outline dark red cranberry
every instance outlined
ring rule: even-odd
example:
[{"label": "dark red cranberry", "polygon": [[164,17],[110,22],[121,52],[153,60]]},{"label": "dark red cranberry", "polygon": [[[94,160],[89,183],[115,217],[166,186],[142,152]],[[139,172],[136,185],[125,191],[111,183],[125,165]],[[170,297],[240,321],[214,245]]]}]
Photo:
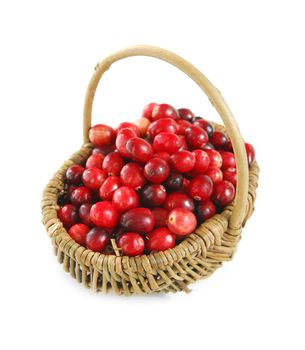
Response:
[{"label": "dark red cranberry", "polygon": [[187,195],[183,193],[177,192],[173,192],[168,195],[164,204],[165,209],[169,211],[170,211],[176,208],[184,208],[193,211],[195,206],[194,205],[194,201]]},{"label": "dark red cranberry", "polygon": [[208,200],[209,201],[202,202],[197,205],[196,208],[195,212],[197,219],[198,224],[200,224],[204,222],[206,220],[210,218],[214,215],[216,214],[216,207],[213,203],[212,201]]},{"label": "dark red cranberry", "polygon": [[57,201],[58,205],[62,206],[70,203],[71,202],[70,199],[70,195],[66,192],[59,194],[58,199]]},{"label": "dark red cranberry", "polygon": [[102,185],[99,190],[99,195],[101,199],[106,200],[112,200],[113,195],[116,190],[120,187],[121,187],[121,182],[119,177],[115,176],[111,176],[107,178]]},{"label": "dark red cranberry", "polygon": [[177,133],[178,129],[178,125],[173,119],[169,118],[162,118],[151,123],[148,128],[147,131],[148,136],[152,139],[158,134],[162,132]]},{"label": "dark red cranberry", "polygon": [[142,200],[146,207],[157,207],[161,205],[162,205],[166,198],[166,189],[160,184],[149,184],[144,187],[142,191]]},{"label": "dark red cranberry", "polygon": [[203,148],[203,150],[214,150],[215,148],[212,144],[208,142]]},{"label": "dark red cranberry", "polygon": [[142,117],[146,118],[150,120],[152,120],[152,113],[155,107],[159,106],[158,105],[157,103],[149,103],[149,104],[145,106],[142,112]]},{"label": "dark red cranberry", "polygon": [[102,169],[102,164],[105,157],[103,154],[99,153],[97,154],[93,154],[90,156],[89,157],[86,162],[86,168],[95,168]]},{"label": "dark red cranberry", "polygon": [[74,164],[67,169],[66,173],[66,177],[67,183],[76,185],[82,182],[82,175],[85,169],[81,166],[76,164]]},{"label": "dark red cranberry", "polygon": [[255,151],[254,147],[250,144],[249,143],[245,143],[245,145],[248,161],[249,166],[251,166],[253,163],[255,159]]},{"label": "dark red cranberry", "polygon": [[137,135],[134,130],[130,129],[122,129],[117,136],[115,144],[119,154],[123,157],[127,158],[129,157],[129,153],[126,148],[127,141],[132,138],[135,137],[137,137]]},{"label": "dark red cranberry", "polygon": [[189,171],[192,170],[195,164],[195,156],[192,152],[185,150],[177,152],[171,156],[171,164],[175,170],[181,173],[184,173]]},{"label": "dark red cranberry", "polygon": [[194,120],[193,125],[196,126],[197,126],[203,129],[207,132],[209,137],[213,137],[212,136],[214,132],[214,129],[212,125],[207,121],[203,119],[196,119],[198,120]]},{"label": "dark red cranberry", "polygon": [[210,177],[214,185],[219,183],[223,178],[223,174],[220,168],[219,168],[215,166],[210,166],[206,172],[205,174]]},{"label": "dark red cranberry", "polygon": [[106,155],[109,153],[114,151],[115,149],[115,145],[111,145],[109,146],[105,146],[97,147],[93,149],[92,154],[101,154],[105,156]]},{"label": "dark red cranberry", "polygon": [[233,201],[235,194],[235,189],[233,185],[233,184],[228,181],[224,180],[217,184],[214,189],[212,197],[213,202],[217,205],[221,206],[225,206],[229,204]]},{"label": "dark red cranberry", "polygon": [[139,201],[138,196],[134,189],[130,187],[124,186],[122,186],[114,192],[112,200],[113,206],[121,213],[123,213],[138,206],[139,205]]},{"label": "dark red cranberry", "polygon": [[74,205],[79,206],[85,203],[91,202],[92,200],[92,195],[88,188],[84,187],[85,186],[81,186],[77,188],[71,193],[71,201]]},{"label": "dark red cranberry", "polygon": [[91,250],[95,252],[100,252],[104,250],[109,242],[110,242],[110,236],[108,232],[104,229],[99,227],[95,227],[91,229],[87,235],[86,240],[86,247]]},{"label": "dark red cranberry", "polygon": [[71,227],[70,228],[68,232],[71,238],[77,243],[84,246],[85,244],[86,237],[90,229],[89,227],[84,224],[80,223],[76,224]]},{"label": "dark red cranberry", "polygon": [[152,114],[152,120],[155,120],[153,121],[163,118],[170,118],[175,120],[179,119],[179,115],[176,109],[175,108],[168,104],[160,104],[153,109]]},{"label": "dark red cranberry", "polygon": [[170,154],[172,154],[178,151],[181,146],[182,145],[181,140],[178,135],[171,133],[166,132],[162,132],[155,136],[153,143],[153,147],[156,152],[166,152]]},{"label": "dark red cranberry", "polygon": [[118,134],[121,130],[125,129],[129,129],[133,130],[136,134],[138,136],[140,136],[140,131],[138,127],[138,126],[133,123],[127,122],[123,122],[121,123],[120,123],[116,129],[116,130]]},{"label": "dark red cranberry", "polygon": [[151,158],[146,164],[144,168],[144,175],[150,182],[155,183],[160,183],[166,180],[169,175],[170,171],[170,168],[167,162],[162,159],[158,158]]},{"label": "dark red cranberry", "polygon": [[196,228],[197,224],[196,216],[190,211],[184,208],[176,208],[169,213],[167,227],[168,225],[168,228],[171,232],[180,236],[184,236],[189,234],[193,232]]},{"label": "dark red cranberry", "polygon": [[205,175],[198,175],[191,180],[189,184],[188,189],[190,196],[196,200],[203,201],[204,201],[208,200],[212,193],[213,189],[213,183],[209,176]]},{"label": "dark red cranberry", "polygon": [[154,216],[153,215],[151,211],[147,208],[135,208],[128,211],[121,216],[121,220],[120,221],[121,225],[126,229],[124,230],[132,231],[145,234],[150,232],[154,228],[155,222]]},{"label": "dark red cranberry", "polygon": [[146,236],[146,248],[150,251],[164,251],[168,249],[173,248],[175,245],[175,238],[174,234],[165,227],[160,227],[162,228],[157,228],[155,229]]},{"label": "dark red cranberry", "polygon": [[211,138],[210,137],[210,142],[214,145],[216,149],[220,148],[224,148],[228,142],[228,137],[222,132],[218,131],[214,131],[214,132]]},{"label": "dark red cranberry", "polygon": [[229,168],[223,171],[223,180],[226,180],[230,182],[236,187],[237,183],[237,177],[236,168]]},{"label": "dark red cranberry", "polygon": [[101,186],[105,180],[107,176],[105,172],[103,170],[96,168],[89,168],[84,171],[84,172],[82,176],[82,179],[85,186],[89,189],[93,191],[98,191]]},{"label": "dark red cranberry", "polygon": [[193,112],[189,109],[185,108],[181,108],[177,110],[179,111],[178,112],[181,119],[187,121],[191,122],[192,120],[195,116]]},{"label": "dark red cranberry", "polygon": [[155,228],[162,227],[166,227],[167,223],[168,212],[167,210],[163,208],[157,207],[158,208],[154,208],[151,210],[153,215],[155,219]]},{"label": "dark red cranberry", "polygon": [[180,173],[176,172],[174,172],[168,177],[165,183],[165,186],[167,190],[171,192],[175,192],[180,190],[183,184],[183,177]]},{"label": "dark red cranberry", "polygon": [[57,214],[59,219],[63,224],[65,228],[69,228],[73,225],[77,223],[79,220],[78,213],[78,209],[75,205],[69,204],[67,204],[65,205],[59,209]]},{"label": "dark red cranberry", "polygon": [[83,223],[89,227],[95,226],[94,225],[90,218],[90,212],[92,205],[92,203],[85,203],[81,205],[79,209],[79,215],[80,219],[82,222]]},{"label": "dark red cranberry", "polygon": [[134,161],[140,163],[145,163],[152,157],[153,153],[153,149],[150,143],[139,137],[136,137],[129,139],[126,145],[126,149],[129,153],[129,157]]},{"label": "dark red cranberry", "polygon": [[122,168],[124,165],[124,161],[123,159],[118,152],[112,152],[107,155],[106,156],[103,162],[103,166],[102,164],[103,169],[108,175],[109,176],[119,176]]},{"label": "dark red cranberry", "polygon": [[137,233],[133,232],[126,232],[125,234],[121,235],[117,242],[118,243],[118,247],[122,249],[122,254],[126,256],[135,256],[142,255],[144,251],[145,245],[143,237]]},{"label": "dark red cranberry", "polygon": [[113,228],[118,224],[119,218],[119,214],[117,210],[112,204],[111,202],[105,201],[101,201],[103,202],[98,202],[94,204],[91,208],[90,213],[90,218],[91,220],[96,226],[106,228]]},{"label": "dark red cranberry", "polygon": [[122,168],[120,176],[121,183],[125,186],[131,187],[137,190],[141,188],[145,185],[146,181],[144,174],[143,168],[138,164],[133,162],[127,164]]},{"label": "dark red cranberry", "polygon": [[195,126],[190,126],[192,127],[187,128],[185,132],[186,140],[189,146],[193,149],[199,149],[203,147],[208,141],[208,135],[206,131],[199,127]]},{"label": "dark red cranberry", "polygon": [[116,133],[114,129],[109,126],[102,124],[98,124],[90,128],[89,132],[89,136],[90,142],[94,144],[95,147],[108,146],[114,144],[116,136]]}]

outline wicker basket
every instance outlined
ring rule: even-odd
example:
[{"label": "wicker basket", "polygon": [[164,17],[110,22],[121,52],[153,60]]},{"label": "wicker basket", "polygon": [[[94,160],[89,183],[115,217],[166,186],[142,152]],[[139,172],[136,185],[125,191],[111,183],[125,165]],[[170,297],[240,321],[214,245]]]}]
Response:
[{"label": "wicker basket", "polygon": [[[83,121],[84,143],[81,149],[72,155],[70,159],[63,164],[50,181],[43,193],[42,206],[43,223],[52,241],[59,262],[63,264],[64,269],[85,286],[95,291],[107,292],[112,289],[115,293],[129,295],[134,293],[139,294],[158,292],[174,292],[182,290],[188,291],[188,285],[199,279],[208,277],[225,261],[231,260],[241,237],[241,231],[247,220],[253,212],[259,171],[256,161],[249,170],[243,141],[238,127],[229,108],[219,92],[202,73],[188,62],[175,54],[160,48],[148,46],[132,46],[111,55],[97,65],[92,78],[89,84],[85,100]],[[225,127],[214,123],[215,128],[219,130],[226,130],[232,142],[237,164],[237,189],[234,203],[226,207],[222,213],[215,215],[205,222],[176,247],[163,252],[158,252],[136,257],[106,255],[89,250],[79,245],[70,237],[57,216],[57,201],[59,193],[63,190],[66,169],[73,164],[84,164],[93,147],[89,142],[88,133],[91,123],[92,104],[97,86],[102,76],[114,62],[132,56],[148,56],[158,58],[175,66],[188,75],[205,93],[223,120]]]}]

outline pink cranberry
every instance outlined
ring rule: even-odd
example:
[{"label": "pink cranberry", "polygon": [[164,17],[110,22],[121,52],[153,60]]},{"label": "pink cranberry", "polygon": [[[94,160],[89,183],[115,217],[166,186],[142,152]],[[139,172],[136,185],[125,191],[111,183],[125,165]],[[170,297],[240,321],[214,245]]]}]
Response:
[{"label": "pink cranberry", "polygon": [[212,197],[213,202],[217,205],[221,206],[225,206],[229,204],[233,201],[235,194],[235,189],[233,185],[233,184],[228,181],[224,180],[215,186]]},{"label": "pink cranberry", "polygon": [[124,230],[128,230],[144,234],[149,233],[154,228],[155,222],[154,216],[150,210],[146,208],[134,208],[124,213],[121,217],[120,224],[126,229]]},{"label": "pink cranberry", "polygon": [[175,237],[173,233],[169,231],[166,227],[160,227],[162,228],[157,228],[155,229],[146,236],[146,248],[150,251],[164,251],[168,249],[173,248],[175,245]]},{"label": "pink cranberry", "polygon": [[57,214],[59,219],[63,224],[65,228],[69,228],[78,222],[79,217],[78,216],[78,208],[74,205],[70,204],[66,204],[59,209]]},{"label": "pink cranberry", "polygon": [[127,232],[121,236],[120,237],[117,242],[118,243],[118,247],[122,249],[122,254],[126,256],[135,256],[142,255],[144,251],[145,245],[145,243],[143,237],[137,233],[133,232]]},{"label": "pink cranberry", "polygon": [[176,208],[184,208],[193,211],[195,206],[194,205],[194,201],[187,195],[183,193],[177,192],[173,192],[168,195],[164,204],[165,209],[169,211],[170,211]]},{"label": "pink cranberry", "polygon": [[92,203],[85,203],[81,205],[79,209],[79,215],[81,222],[89,227],[90,227],[94,226],[90,218],[90,212],[92,205]]},{"label": "pink cranberry", "polygon": [[118,152],[112,152],[107,155],[106,156],[103,162],[103,166],[102,164],[103,169],[108,175],[109,176],[119,176],[122,168],[124,165],[124,161],[123,159]]},{"label": "pink cranberry", "polygon": [[156,103],[149,103],[149,104],[145,106],[142,113],[142,117],[146,118],[150,120],[152,120],[152,113],[154,109],[155,108],[159,105]]},{"label": "pink cranberry", "polygon": [[142,191],[142,200],[146,207],[157,207],[161,205],[162,205],[166,198],[166,189],[160,184],[149,184],[144,187]]},{"label": "pink cranberry", "polygon": [[119,218],[119,214],[117,210],[111,203],[112,202],[105,201],[101,201],[103,202],[98,202],[93,205],[90,211],[90,218],[91,220],[96,226],[106,228],[113,228],[118,224]]},{"label": "pink cranberry", "polygon": [[202,223],[206,220],[212,217],[212,216],[216,214],[216,207],[212,201],[209,200],[204,202],[199,203],[196,207],[195,213],[197,218],[198,224],[200,224]]},{"label": "pink cranberry", "polygon": [[138,164],[133,162],[129,162],[131,163],[128,163],[122,168],[120,176],[121,183],[125,186],[131,187],[137,190],[141,188],[145,185],[146,181],[144,174],[143,168]]},{"label": "pink cranberry", "polygon": [[187,128],[185,132],[186,140],[189,146],[193,149],[199,149],[203,147],[208,141],[208,135],[206,131],[199,127],[195,126],[190,126],[192,127]]},{"label": "pink cranberry", "polygon": [[104,229],[99,227],[93,227],[89,232],[86,238],[86,247],[91,250],[95,252],[100,252],[104,250],[109,242],[110,242],[110,236],[108,232]]},{"label": "pink cranberry", "polygon": [[197,224],[196,216],[190,211],[184,208],[176,208],[169,213],[167,227],[168,225],[168,228],[171,232],[180,236],[184,236],[189,234],[193,232],[196,228]]},{"label": "pink cranberry", "polygon": [[134,189],[130,187],[124,186],[122,186],[114,192],[112,200],[113,206],[121,213],[123,213],[138,206],[139,205],[139,201],[138,196]]},{"label": "pink cranberry", "polygon": [[209,176],[211,179],[214,185],[219,183],[223,178],[223,174],[220,168],[219,168],[215,166],[210,166],[206,172],[205,174]]},{"label": "pink cranberry", "polygon": [[99,190],[99,196],[104,200],[112,200],[113,195],[116,190],[120,187],[121,187],[121,182],[119,177],[115,176],[111,176],[107,178],[102,185]]},{"label": "pink cranberry", "polygon": [[115,142],[116,134],[115,130],[109,126],[103,124],[99,124],[94,126],[89,130],[89,136],[90,142],[94,144],[94,146],[98,147],[103,146],[107,146],[111,145]]},{"label": "pink cranberry", "polygon": [[72,191],[71,196],[71,201],[74,205],[79,206],[85,203],[91,202],[92,200],[92,195],[90,191],[86,187],[82,186],[81,186]]},{"label": "pink cranberry", "polygon": [[196,200],[204,201],[208,200],[212,193],[213,189],[213,183],[209,176],[205,175],[198,175],[191,180],[189,184],[188,189],[190,196]]},{"label": "pink cranberry", "polygon": [[152,120],[155,120],[153,121],[163,118],[171,118],[175,120],[180,118],[179,117],[177,110],[175,108],[168,104],[160,104],[153,109],[152,114]]},{"label": "pink cranberry", "polygon": [[171,164],[175,170],[181,173],[184,173],[189,171],[192,170],[195,164],[195,159],[196,159],[193,153],[189,151],[185,150],[176,153],[171,156]]},{"label": "pink cranberry", "polygon": [[80,223],[76,224],[71,227],[70,228],[68,232],[71,238],[77,243],[84,246],[85,244],[86,237],[90,229],[89,227],[84,224]]},{"label": "pink cranberry", "polygon": [[129,153],[129,157],[134,161],[140,163],[145,163],[152,157],[153,153],[153,149],[150,143],[139,137],[136,137],[129,139],[126,145],[126,149]]},{"label": "pink cranberry", "polygon": [[158,207],[156,207],[151,210],[155,220],[155,228],[162,227],[166,227],[167,223],[168,212],[166,209]]},{"label": "pink cranberry", "polygon": [[144,168],[144,175],[150,182],[155,183],[160,183],[166,180],[169,175],[170,171],[170,168],[167,162],[162,159],[158,158],[151,158],[146,164]]},{"label": "pink cranberry", "polygon": [[119,124],[116,130],[118,134],[121,130],[125,129],[129,129],[133,130],[136,134],[138,136],[140,136],[140,131],[138,127],[138,126],[133,123],[127,122],[123,122]]},{"label": "pink cranberry", "polygon": [[67,169],[66,174],[66,179],[68,184],[72,184],[76,185],[82,182],[82,175],[85,169],[81,166],[76,164],[74,164]]},{"label": "pink cranberry", "polygon": [[162,132],[177,133],[178,129],[178,125],[173,119],[169,118],[162,118],[151,123],[148,128],[147,132],[148,136],[152,139],[158,134]]}]

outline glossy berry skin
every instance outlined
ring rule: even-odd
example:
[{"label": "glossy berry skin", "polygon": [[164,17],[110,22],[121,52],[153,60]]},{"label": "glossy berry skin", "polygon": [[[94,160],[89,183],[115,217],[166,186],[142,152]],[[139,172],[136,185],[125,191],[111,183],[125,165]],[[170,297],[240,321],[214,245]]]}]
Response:
[{"label": "glossy berry skin", "polygon": [[150,103],[148,104],[147,104],[144,108],[142,112],[142,117],[146,118],[150,120],[152,120],[152,113],[155,107],[159,106],[158,105],[157,103]]},{"label": "glossy berry skin", "polygon": [[178,112],[181,119],[187,121],[191,122],[192,120],[195,116],[193,112],[189,109],[185,108],[181,108],[177,110],[179,111]]},{"label": "glossy berry skin", "polygon": [[138,127],[138,126],[133,123],[127,122],[123,122],[121,123],[120,123],[116,129],[117,134],[118,133],[122,130],[125,129],[129,129],[133,130],[136,134],[138,136],[140,136],[140,131]]},{"label": "glossy berry skin", "polygon": [[177,121],[178,128],[178,132],[176,132],[180,135],[184,135],[187,128],[188,128],[193,125],[188,121],[182,119]]},{"label": "glossy berry skin", "polygon": [[100,188],[99,191],[99,195],[101,199],[106,200],[112,200],[114,192],[119,188],[121,187],[121,182],[119,177],[115,176],[109,176],[104,182]]},{"label": "glossy berry skin", "polygon": [[69,228],[75,224],[79,221],[78,210],[78,208],[74,205],[70,204],[66,204],[59,209],[57,214],[59,219],[63,224],[65,228]]},{"label": "glossy berry skin", "polygon": [[165,187],[160,184],[149,184],[144,187],[142,191],[142,201],[145,206],[150,207],[156,207],[161,206],[164,202],[166,198],[167,193]]},{"label": "glossy berry skin", "polygon": [[204,202],[198,203],[198,205],[196,207],[195,213],[197,220],[198,224],[201,224],[206,220],[210,218],[214,215],[216,214],[216,207],[212,201],[209,200]]},{"label": "glossy berry skin", "polygon": [[145,185],[146,181],[144,174],[143,168],[138,164],[133,162],[129,162],[131,163],[128,163],[123,167],[121,171],[120,178],[122,185],[126,186],[131,187],[136,190],[140,189]]},{"label": "glossy berry skin", "polygon": [[137,137],[137,135],[134,130],[130,129],[122,129],[118,134],[115,143],[116,149],[117,149],[119,154],[123,157],[127,158],[129,157],[129,153],[126,148],[126,143],[127,145],[128,140],[134,137]]},{"label": "glossy berry skin", "polygon": [[110,242],[110,236],[108,232],[104,229],[99,227],[93,227],[89,232],[86,237],[86,239],[85,243],[87,248],[90,249],[95,252],[100,252],[104,250],[109,242]]},{"label": "glossy berry skin", "polygon": [[178,192],[173,192],[168,195],[164,204],[165,210],[170,211],[176,208],[184,208],[190,211],[193,211],[195,207],[194,202],[192,198],[186,194]]},{"label": "glossy berry skin", "polygon": [[152,139],[158,134],[162,132],[177,133],[179,128],[178,129],[178,125],[173,119],[169,118],[162,118],[151,123],[147,131],[147,135]]},{"label": "glossy berry skin", "polygon": [[222,166],[222,159],[221,154],[217,151],[212,149],[208,149],[204,151],[208,154],[208,155],[210,159],[210,166],[215,166],[219,168],[223,167]]},{"label": "glossy berry skin", "polygon": [[119,219],[119,213],[115,207],[113,206],[111,202],[107,201],[101,201],[103,202],[98,202],[94,204],[91,208],[90,213],[90,218],[91,220],[96,226],[110,229],[115,227],[118,223]]},{"label": "glossy berry skin", "polygon": [[102,167],[105,172],[106,172],[108,176],[119,176],[122,168],[124,165],[124,161],[123,159],[118,152],[112,152],[107,155],[104,158]]},{"label": "glossy berry skin", "polygon": [[193,168],[193,172],[196,174],[204,174],[207,170],[210,164],[210,159],[208,155],[205,151],[201,150],[195,150],[192,152],[195,157],[195,163]]},{"label": "glossy berry skin", "polygon": [[219,183],[223,178],[223,174],[220,168],[219,168],[215,166],[210,166],[206,172],[205,174],[210,177],[214,185]]},{"label": "glossy berry skin", "polygon": [[155,220],[155,226],[153,227],[157,228],[162,227],[166,227],[167,223],[168,212],[166,209],[159,207],[155,208],[154,208],[151,210]]},{"label": "glossy berry skin", "polygon": [[230,182],[236,187],[237,183],[237,177],[236,168],[229,168],[223,171],[223,180],[226,180]]},{"label": "glossy berry skin", "polygon": [[167,152],[168,154],[172,154],[178,151],[182,144],[181,140],[178,135],[171,133],[166,132],[162,132],[155,136],[155,137],[153,141],[153,147],[156,152]]},{"label": "glossy berry skin", "polygon": [[159,158],[164,160],[168,162],[170,158],[170,154],[166,152],[156,152],[158,153],[154,153],[152,158]]},{"label": "glossy berry skin", "polygon": [[136,123],[135,124],[138,128],[140,132],[140,136],[143,137],[145,137],[147,133],[148,128],[151,122],[150,121],[148,118],[143,117],[134,122]]},{"label": "glossy berry skin", "polygon": [[101,154],[105,156],[106,155],[111,152],[115,150],[115,145],[109,145],[111,146],[106,146],[96,147],[92,150],[92,154]]},{"label": "glossy berry skin", "polygon": [[189,171],[193,169],[195,164],[195,155],[191,152],[186,150],[182,150],[182,151],[177,152],[171,156],[171,164],[175,170],[181,173],[184,173]]},{"label": "glossy berry skin", "polygon": [[193,232],[196,228],[197,224],[196,216],[190,211],[184,208],[176,208],[169,213],[167,227],[168,225],[168,228],[171,232],[180,236],[184,236],[189,234]]},{"label": "glossy berry skin", "polygon": [[168,164],[165,160],[158,158],[151,158],[146,164],[144,168],[144,175],[146,179],[153,183],[160,183],[165,181],[168,177],[170,173],[170,168]]},{"label": "glossy berry skin", "polygon": [[199,149],[203,147],[208,141],[208,135],[206,131],[201,128],[197,126],[192,126],[189,128],[187,128],[185,132],[186,140],[190,148],[191,147],[193,149]]},{"label": "glossy berry skin", "polygon": [[181,148],[180,146],[179,151],[186,150],[188,150],[188,145],[186,141],[185,135],[178,135],[181,141]]},{"label": "glossy berry skin", "polygon": [[136,232],[144,234],[149,233],[154,228],[155,222],[154,216],[150,210],[146,208],[135,208],[128,211],[121,216],[120,224],[125,228],[125,230]]},{"label": "glossy berry skin", "polygon": [[174,234],[165,227],[160,227],[162,228],[157,228],[155,229],[146,236],[146,244],[145,242],[146,248],[150,251],[164,251],[168,249],[173,248],[175,245],[175,238]]},{"label": "glossy berry skin", "polygon": [[104,161],[105,156],[103,154],[99,153],[95,154],[90,155],[86,162],[86,168],[95,168],[102,169],[103,159]]},{"label": "glossy berry skin", "polygon": [[88,188],[85,187],[85,186],[81,186],[72,191],[71,196],[71,201],[73,205],[79,206],[85,203],[91,202],[92,200],[92,195]]},{"label": "glossy berry skin", "polygon": [[152,120],[154,121],[163,118],[170,118],[175,120],[179,119],[179,115],[176,109],[170,105],[168,104],[160,104],[153,109],[152,114]]},{"label": "glossy berry skin", "polygon": [[150,143],[143,139],[139,137],[136,137],[129,139],[126,145],[126,149],[129,153],[129,158],[130,158],[134,161],[140,163],[145,163],[152,157],[153,153],[153,149]]},{"label": "glossy berry skin", "polygon": [[183,177],[180,173],[176,172],[173,172],[167,179],[165,183],[165,186],[167,190],[171,192],[175,192],[179,191],[182,187],[183,183]]},{"label": "glossy berry skin", "polygon": [[221,152],[222,160],[222,170],[225,170],[229,168],[234,168],[236,167],[236,163],[234,154],[231,152]]},{"label": "glossy berry skin", "polygon": [[233,201],[235,194],[235,189],[232,183],[228,181],[224,180],[215,186],[212,197],[213,202],[217,205],[221,206],[225,206],[229,204]]},{"label": "glossy berry skin", "polygon": [[215,148],[212,144],[208,142],[203,148],[203,150],[210,150],[210,149],[214,150]]},{"label": "glossy berry skin", "polygon": [[81,205],[79,209],[79,215],[81,222],[89,227],[95,226],[94,225],[90,218],[90,212],[92,205],[92,203],[85,203]]},{"label": "glossy berry skin", "polygon": [[191,180],[188,186],[188,191],[190,196],[196,200],[203,201],[205,201],[209,199],[212,193],[213,189],[213,183],[210,177],[206,175],[198,175]]},{"label": "glossy berry skin", "polygon": [[144,239],[143,238],[140,234],[133,232],[127,232],[122,235],[119,238],[117,242],[118,246],[122,250],[122,254],[126,256],[135,256],[142,255],[144,251],[145,245]]},{"label": "glossy berry skin", "polygon": [[249,166],[251,166],[253,163],[255,159],[255,151],[254,147],[250,144],[249,143],[245,143],[245,145],[247,156]]},{"label": "glossy berry skin", "polygon": [[72,184],[76,185],[82,182],[82,175],[85,169],[81,166],[76,164],[74,164],[67,169],[66,174],[66,180],[68,184]]},{"label": "glossy berry skin", "polygon": [[136,208],[139,204],[139,199],[137,194],[133,188],[125,186],[122,186],[114,192],[113,196],[112,201],[113,206],[121,213],[123,213],[131,209]]},{"label": "glossy berry skin", "polygon": [[101,186],[105,180],[107,176],[105,172],[103,170],[96,168],[89,168],[84,171],[84,172],[82,176],[82,180],[85,186],[89,189],[93,191],[98,191]]},{"label": "glossy berry skin", "polygon": [[90,128],[89,132],[89,136],[90,142],[94,144],[94,146],[98,147],[103,146],[108,146],[114,144],[116,136],[116,133],[114,129],[109,126],[102,124],[98,124]]},{"label": "glossy berry skin", "polygon": [[77,243],[81,245],[85,246],[86,237],[88,233],[90,230],[90,228],[84,224],[80,223],[74,225],[69,229],[68,233],[73,240]]},{"label": "glossy berry skin", "polygon": [[194,126],[197,126],[205,130],[210,138],[213,134],[214,133],[214,129],[212,125],[210,123],[203,119],[195,119],[193,123]]},{"label": "glossy berry skin", "polygon": [[214,145],[216,149],[221,148],[225,148],[225,147],[228,142],[228,137],[222,132],[218,131],[214,131],[213,135],[211,136],[209,141]]}]

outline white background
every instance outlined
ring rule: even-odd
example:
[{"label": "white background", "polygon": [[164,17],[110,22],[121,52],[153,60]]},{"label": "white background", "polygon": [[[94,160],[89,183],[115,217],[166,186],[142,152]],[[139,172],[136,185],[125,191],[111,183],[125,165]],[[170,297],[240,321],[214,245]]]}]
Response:
[{"label": "white background", "polygon": [[[1,208],[1,308],[0,349],[92,349],[96,348],[163,349],[304,349],[304,260],[305,233],[304,224],[304,109],[305,68],[304,38],[305,28],[303,1],[20,1],[0,1],[0,40],[1,182],[0,192]],[[192,285],[192,294],[161,295],[129,298],[110,295],[95,295],[78,284],[64,272],[53,255],[50,242],[41,223],[40,200],[43,188],[56,169],[82,144],[82,108],[86,88],[96,62],[115,50],[136,43],[157,45],[171,50],[186,58],[206,74],[220,90],[233,111],[245,139],[255,145],[261,172],[256,211],[244,230],[239,249],[232,262],[227,263],[210,278]],[[137,119],[143,106],[150,101],[168,102],[178,107],[186,106],[208,119],[220,120],[198,87],[180,72],[163,62],[147,58],[131,58],[115,64],[102,80],[94,107],[94,122],[107,122],[114,126],[120,121]]]}]

